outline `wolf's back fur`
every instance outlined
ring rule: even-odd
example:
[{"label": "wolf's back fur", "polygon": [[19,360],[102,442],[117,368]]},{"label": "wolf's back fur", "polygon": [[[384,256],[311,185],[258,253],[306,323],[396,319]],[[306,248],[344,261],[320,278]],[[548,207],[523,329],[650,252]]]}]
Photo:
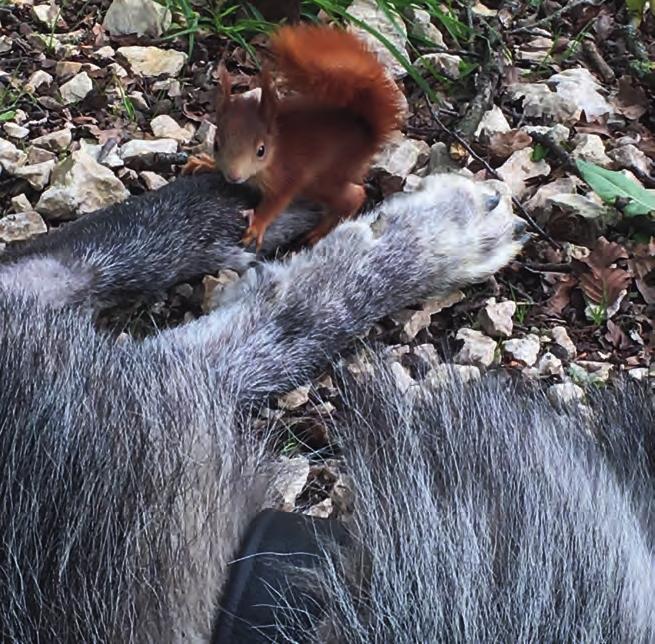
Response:
[{"label": "wolf's back fur", "polygon": [[[151,293],[184,278],[230,265],[242,270],[256,259],[237,245],[245,227],[237,212],[247,202],[206,178],[184,179],[164,190],[77,222],[10,255],[0,267],[0,638],[16,642],[207,642],[229,566],[249,522],[264,505],[277,470],[266,432],[252,430],[251,414],[272,393],[285,391],[319,373],[351,338],[362,335],[375,320],[418,299],[493,274],[517,252],[514,217],[479,187],[461,178],[431,178],[419,193],[390,199],[369,216],[342,225],[311,250],[283,263],[258,264],[216,302],[218,308],[206,317],[142,341],[112,339],[96,332],[85,309],[114,301],[123,291]],[[338,428],[356,495],[352,548],[336,559],[328,557],[320,588],[325,614],[307,638],[353,642],[480,641],[653,641],[655,595],[653,584],[653,402],[639,386],[604,392],[593,401],[594,417],[553,410],[542,393],[485,380],[464,386],[454,379],[437,390],[400,394],[382,363],[366,383],[341,380],[344,413]],[[280,242],[312,226],[297,210],[280,223]],[[71,277],[62,290],[61,270]]]},{"label": "wolf's back fur", "polygon": [[591,395],[592,417],[573,408],[559,414],[540,389],[487,376],[477,383],[460,384],[455,377],[436,390],[402,394],[389,372],[381,368],[362,385],[352,381],[342,388],[348,412],[340,431],[351,451],[347,460],[357,493],[355,525],[361,543],[341,565],[347,570],[367,570],[363,583],[345,585],[340,569],[327,583],[327,623],[335,625],[339,642],[406,642],[438,641],[474,642],[614,641],[651,642],[655,636],[655,573],[653,508],[655,473],[655,407],[651,395],[641,387],[619,387]]}]

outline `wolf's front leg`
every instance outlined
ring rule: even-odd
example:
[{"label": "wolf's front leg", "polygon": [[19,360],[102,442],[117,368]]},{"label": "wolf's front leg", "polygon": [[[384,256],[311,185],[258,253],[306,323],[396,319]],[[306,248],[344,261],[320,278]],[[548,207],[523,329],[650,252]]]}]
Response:
[{"label": "wolf's front leg", "polygon": [[514,238],[524,231],[523,221],[513,216],[507,202],[481,184],[453,175],[430,176],[418,192],[392,197],[371,215],[341,225],[309,251],[297,255],[285,263],[273,263],[250,269],[243,278],[224,293],[213,314],[150,340],[175,344],[177,349],[199,350],[222,374],[222,381],[241,398],[253,402],[269,394],[283,392],[313,376],[322,365],[352,338],[364,333],[379,318],[424,297],[446,292],[457,286],[484,279],[505,265],[520,249],[522,243]]}]

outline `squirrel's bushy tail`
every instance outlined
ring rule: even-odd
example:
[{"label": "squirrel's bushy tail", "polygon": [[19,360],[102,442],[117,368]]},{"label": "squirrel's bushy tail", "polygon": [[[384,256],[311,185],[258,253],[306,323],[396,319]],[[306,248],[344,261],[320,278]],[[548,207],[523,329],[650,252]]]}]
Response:
[{"label": "squirrel's bushy tail", "polygon": [[401,93],[376,56],[359,37],[346,30],[324,26],[306,25],[296,25],[281,28],[273,35],[271,47],[279,71],[283,73],[289,88],[325,104],[340,108],[347,108],[367,122],[371,130],[374,143],[380,146],[400,125],[403,111]]}]

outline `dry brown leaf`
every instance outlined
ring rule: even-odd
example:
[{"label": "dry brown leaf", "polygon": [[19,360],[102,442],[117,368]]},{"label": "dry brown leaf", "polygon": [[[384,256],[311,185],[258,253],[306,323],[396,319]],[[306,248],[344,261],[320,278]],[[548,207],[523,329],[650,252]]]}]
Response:
[{"label": "dry brown leaf", "polygon": [[490,153],[494,158],[501,159],[506,159],[514,152],[526,148],[532,144],[532,138],[526,132],[519,130],[515,130],[502,133],[497,133],[491,136],[488,148]]},{"label": "dry brown leaf", "polygon": [[604,338],[611,343],[616,348],[620,350],[625,350],[631,348],[634,344],[623,331],[618,324],[609,319],[606,321],[607,331]]},{"label": "dry brown leaf", "polygon": [[603,305],[609,309],[613,306],[633,279],[629,272],[614,265],[619,259],[628,259],[628,254],[624,247],[617,243],[608,241],[604,238],[600,237],[596,246],[589,256],[578,261],[578,263],[586,265],[587,269],[579,278],[580,287],[591,302]]},{"label": "dry brown leaf", "polygon": [[102,25],[97,23],[92,27],[91,31],[94,37],[94,45],[96,49],[100,48],[108,44],[107,34]]},{"label": "dry brown leaf", "polygon": [[207,118],[207,113],[204,111],[195,111],[190,108],[188,101],[184,101],[182,105],[182,113],[187,119],[195,122],[200,123]]},{"label": "dry brown leaf", "polygon": [[72,123],[78,126],[84,125],[91,124],[97,125],[98,122],[96,118],[92,116],[83,115],[79,115],[71,118]]},{"label": "dry brown leaf", "polygon": [[558,277],[558,281],[555,287],[553,294],[544,305],[543,310],[547,315],[560,316],[566,307],[570,304],[571,292],[578,282],[577,278],[569,273]]},{"label": "dry brown leaf", "polygon": [[579,281],[580,287],[589,300],[597,304],[601,304],[607,308],[612,308],[630,283],[632,278],[628,272],[618,268],[606,268],[601,270],[591,269],[591,271],[581,276]]},{"label": "dry brown leaf", "polygon": [[620,78],[618,82],[619,91],[613,102],[618,112],[630,120],[637,120],[647,112],[649,105],[649,100],[645,92],[641,86],[635,85],[632,77],[627,75]]},{"label": "dry brown leaf", "polygon": [[635,249],[634,257],[630,260],[628,264],[635,276],[635,282],[638,289],[647,304],[655,304],[655,237],[653,237],[648,245],[644,244],[639,246]]},{"label": "dry brown leaf", "polygon": [[588,256],[581,260],[591,266],[602,268],[609,267],[621,259],[628,259],[629,255],[625,248],[621,245],[615,242],[609,242],[603,237],[599,237],[597,244]]},{"label": "dry brown leaf", "polygon": [[[571,27],[572,33],[579,33],[588,27],[587,25],[592,24],[602,10],[602,6],[592,5],[573,5],[573,9],[569,12],[571,19]],[[561,9],[561,5],[557,5],[557,9]]]},{"label": "dry brown leaf", "polygon": [[120,142],[123,132],[120,128],[111,128],[106,130],[102,130],[97,126],[91,123],[89,123],[84,125],[91,135],[95,137],[100,145],[104,145],[109,139],[115,139]]},{"label": "dry brown leaf", "polygon": [[453,160],[457,162],[461,162],[465,160],[468,156],[468,150],[462,145],[458,142],[453,142],[449,148],[449,152],[450,156]]},{"label": "dry brown leaf", "polygon": [[587,122],[583,115],[582,119],[574,126],[577,133],[596,134],[602,137],[603,136],[607,137],[611,136],[607,123],[608,119],[607,115],[600,117],[594,121],[590,122]]},{"label": "dry brown leaf", "polygon": [[548,232],[556,239],[571,242],[578,245],[589,246],[597,239],[599,231],[597,220],[589,219],[584,218],[565,211],[553,205],[548,222]]},{"label": "dry brown leaf", "polygon": [[553,54],[562,54],[571,46],[571,41],[567,37],[561,36],[554,41],[552,49],[550,53]]}]

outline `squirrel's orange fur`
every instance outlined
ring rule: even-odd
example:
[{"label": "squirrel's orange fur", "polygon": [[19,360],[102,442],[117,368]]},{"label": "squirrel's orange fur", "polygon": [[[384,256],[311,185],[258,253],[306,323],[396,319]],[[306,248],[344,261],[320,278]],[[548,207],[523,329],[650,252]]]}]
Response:
[{"label": "squirrel's orange fur", "polygon": [[[256,241],[260,245],[267,227],[294,198],[301,196],[326,205],[328,211],[322,223],[308,238],[313,243],[329,231],[340,219],[354,215],[364,203],[365,195],[362,183],[372,158],[381,145],[400,124],[402,108],[400,92],[377,58],[357,36],[345,30],[323,26],[298,25],[280,28],[273,37],[271,48],[276,67],[293,93],[279,100],[266,72],[262,75],[261,96],[245,95],[231,96],[229,78],[225,69],[221,73],[222,88],[217,100],[217,130],[214,162],[228,180],[237,183],[248,182],[260,187],[263,196],[250,221],[244,242]],[[191,159],[185,171],[204,170],[215,165],[206,158]]]}]

